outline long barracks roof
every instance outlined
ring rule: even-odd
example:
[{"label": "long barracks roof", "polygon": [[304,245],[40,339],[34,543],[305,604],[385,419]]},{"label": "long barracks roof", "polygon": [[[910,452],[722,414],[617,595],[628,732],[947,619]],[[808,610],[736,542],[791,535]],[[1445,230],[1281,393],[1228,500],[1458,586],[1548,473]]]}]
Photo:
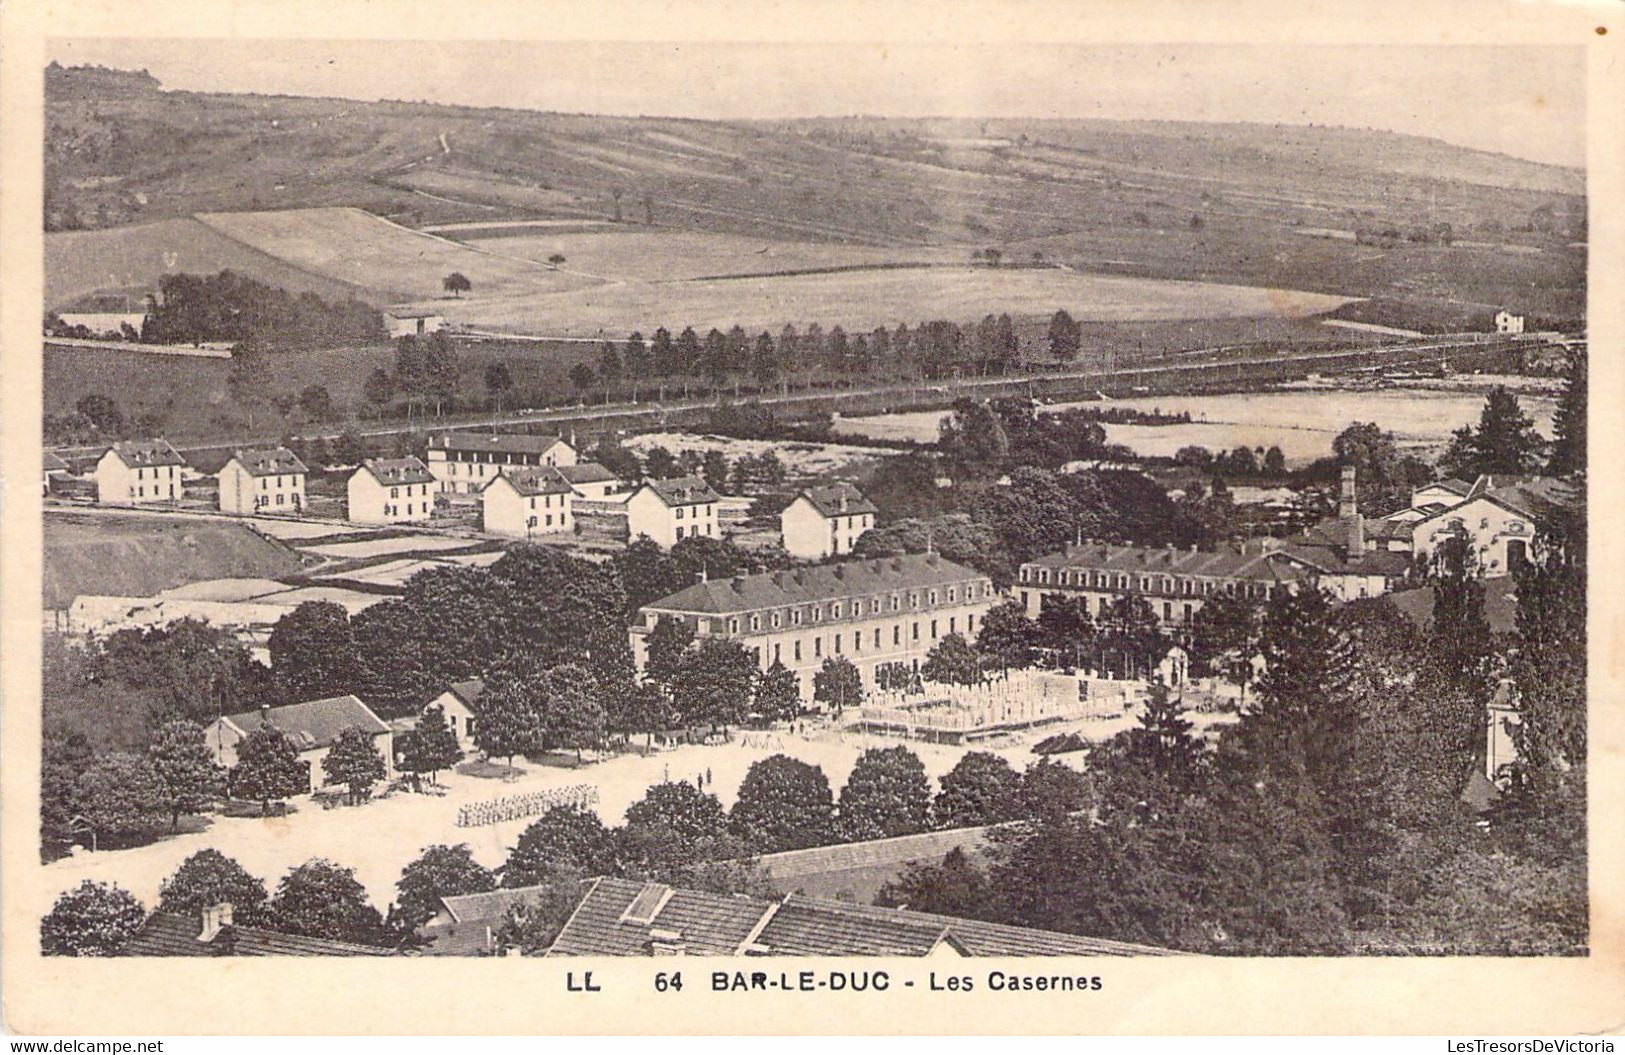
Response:
[{"label": "long barracks roof", "polygon": [[1270,550],[1223,546],[1211,551],[1174,547],[1144,547],[1103,543],[1068,545],[1064,550],[1037,558],[1022,567],[1042,567],[1130,573],[1180,575],[1271,583],[1301,578],[1290,563],[1282,558],[1280,549]]},{"label": "long barracks roof", "polygon": [[42,454],[43,472],[66,472],[71,469],[67,462],[50,450],[44,450]]},{"label": "long barracks roof", "polygon": [[156,911],[118,952],[120,956],[132,957],[219,956],[392,956],[392,950],[330,939],[290,934],[260,928],[229,924],[223,927],[208,941],[200,941],[201,921],[195,916]]},{"label": "long barracks roof", "polygon": [[878,513],[877,507],[863,495],[861,491],[852,484],[842,482],[826,486],[804,488],[797,497],[807,499],[819,513],[826,517]]},{"label": "long barracks roof", "polygon": [[413,455],[401,458],[365,460],[362,467],[384,486],[392,486],[423,483],[432,483],[435,479],[422,462]]},{"label": "long barracks roof", "polygon": [[185,460],[166,440],[160,439],[118,441],[109,449],[129,467],[140,467],[170,465],[185,465]]},{"label": "long barracks roof", "polygon": [[701,477],[688,476],[657,480],[646,480],[643,486],[649,489],[668,507],[673,507],[714,503],[720,501],[720,497]]},{"label": "long barracks roof", "polygon": [[556,467],[555,471],[568,483],[573,484],[599,483],[617,481],[618,477],[603,465],[595,462],[583,462],[573,465]]},{"label": "long barracks roof", "polygon": [[[286,734],[300,750],[311,750],[331,745],[345,729],[358,726],[371,733],[387,733],[391,728],[359,699],[353,695],[335,697],[271,708],[265,714],[271,725]],[[223,717],[221,721],[228,723],[245,736],[262,725],[262,711],[250,711]]]},{"label": "long barracks roof", "polygon": [[255,477],[304,473],[308,471],[304,463],[291,451],[284,447],[267,449],[244,449],[234,452],[233,458],[250,475]]},{"label": "long barracks roof", "polygon": [[491,434],[465,433],[447,433],[429,438],[428,449],[437,450],[513,454],[543,454],[564,442],[562,437],[555,435],[533,435],[517,433]]},{"label": "long barracks roof", "polygon": [[482,493],[504,480],[521,496],[528,497],[543,495],[573,493],[571,486],[552,467],[537,466],[517,469],[510,468],[493,479],[481,489]]},{"label": "long barracks roof", "polygon": [[675,936],[682,941],[684,952],[693,955],[732,955],[745,943],[771,904],[760,899],[681,889],[606,876],[589,881],[584,897],[550,948],[549,955],[650,955],[656,932]]},{"label": "long barracks roof", "polygon": [[850,561],[701,582],[647,605],[646,609],[713,614],[749,611],[798,604],[986,579],[981,573],[931,553]]},{"label": "long barracks roof", "polygon": [[1169,950],[1055,932],[1043,931],[897,909],[859,906],[845,902],[791,895],[778,902],[751,897],[721,895],[617,878],[591,880],[583,898],[550,949],[549,955],[650,955],[662,947],[687,954],[828,955],[926,955],[944,944],[966,955],[1168,955]]}]

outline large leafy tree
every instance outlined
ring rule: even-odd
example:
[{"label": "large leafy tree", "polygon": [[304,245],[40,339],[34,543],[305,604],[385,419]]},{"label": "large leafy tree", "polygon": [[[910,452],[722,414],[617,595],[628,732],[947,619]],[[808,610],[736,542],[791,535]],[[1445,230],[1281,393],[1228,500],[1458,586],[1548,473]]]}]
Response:
[{"label": "large leafy tree", "polygon": [[1021,777],[1004,757],[986,751],[972,751],[962,755],[953,768],[941,778],[939,791],[933,804],[933,817],[937,826],[947,828],[979,826],[1013,820],[1020,812],[1019,798]]},{"label": "large leafy tree", "polygon": [[656,684],[669,685],[690,645],[694,644],[694,628],[680,619],[662,615],[648,635],[647,645],[648,653],[647,662],[643,663],[643,669]]},{"label": "large leafy tree", "polygon": [[959,633],[950,633],[939,640],[929,652],[919,672],[926,680],[945,685],[976,685],[985,680],[984,659],[977,649],[971,645]]},{"label": "large leafy tree", "polygon": [[487,892],[497,887],[495,874],[475,861],[467,844],[430,846],[415,860],[405,866],[397,883],[396,918],[407,929],[414,930],[426,923],[440,911],[440,897]]},{"label": "large leafy tree", "polygon": [[642,799],[628,807],[625,818],[627,826],[659,828],[670,831],[678,838],[691,841],[719,837],[726,832],[727,820],[721,804],[714,795],[702,792],[686,781],[659,783],[650,787]]},{"label": "large leafy tree", "polygon": [[1187,645],[1192,671],[1201,676],[1219,676],[1245,690],[1254,675],[1253,663],[1258,651],[1258,637],[1261,613],[1257,604],[1238,594],[1218,593],[1208,597],[1192,618]]},{"label": "large leafy tree", "polygon": [[546,685],[541,717],[545,738],[548,743],[567,749],[574,749],[579,760],[583,749],[600,747],[605,739],[607,717],[594,680],[589,672],[575,664],[563,664],[548,672],[544,680]]},{"label": "large leafy tree", "polygon": [[1039,632],[1033,621],[1027,618],[1025,606],[1018,600],[1010,600],[995,606],[986,613],[975,641],[975,647],[989,667],[997,667],[1002,673],[1031,666]]},{"label": "large leafy tree", "polygon": [[202,812],[212,804],[214,795],[222,782],[223,771],[215,762],[201,726],[184,719],[165,723],[155,731],[147,756],[164,789],[164,796],[171,815],[171,828],[178,828],[180,814]]},{"label": "large leafy tree", "polygon": [[1048,333],[1049,353],[1058,362],[1069,362],[1076,358],[1081,348],[1081,327],[1065,309],[1058,309],[1051,318]]},{"label": "large leafy tree", "polygon": [[391,937],[379,912],[369,903],[365,890],[355,877],[353,869],[340,866],[326,859],[316,858],[293,869],[281,880],[269,906],[270,925],[275,929],[289,933],[369,945],[389,945]]},{"label": "large leafy tree", "polygon": [[743,721],[751,705],[757,672],[756,665],[749,652],[738,642],[722,639],[705,639],[692,649],[684,653],[671,679],[671,691],[674,703],[685,721],[726,727]]},{"label": "large leafy tree", "polygon": [[839,821],[845,836],[854,841],[891,837],[925,831],[929,826],[931,795],[929,783],[923,764],[906,746],[870,748],[861,755],[841,792],[839,803]]},{"label": "large leafy tree", "polygon": [[617,869],[614,837],[596,814],[573,806],[558,806],[550,809],[525,829],[501,870],[502,887],[513,888],[531,886],[549,881],[562,868],[576,871],[589,877],[615,873]]},{"label": "large leafy tree", "polygon": [[79,778],[76,798],[81,814],[100,839],[121,843],[136,841],[152,836],[170,819],[170,803],[165,786],[151,763],[143,756],[114,752],[99,759]]},{"label": "large leafy tree", "polygon": [[504,757],[511,766],[514,757],[532,752],[541,747],[543,732],[539,713],[546,699],[545,679],[541,673],[530,669],[505,668],[489,674],[485,680],[485,690],[481,697],[474,743],[487,758]]},{"label": "large leafy tree", "polygon": [[1169,644],[1150,602],[1138,594],[1125,594],[1113,600],[1099,618],[1099,632],[1096,636],[1096,646],[1101,670],[1116,670],[1126,677],[1141,677],[1147,675],[1167,653]]},{"label": "large leafy tree", "polygon": [[225,903],[232,904],[234,923],[253,924],[263,920],[266,909],[267,892],[263,881],[249,873],[236,861],[214,849],[208,848],[190,855],[161,886],[158,911],[194,916],[209,908]]},{"label": "large leafy tree", "polygon": [[844,657],[835,656],[826,658],[814,677],[814,699],[832,709],[838,716],[845,707],[861,705],[864,697],[864,690],[860,673],[855,665]]},{"label": "large leafy tree", "polygon": [[1095,625],[1087,609],[1087,599],[1083,597],[1071,597],[1056,593],[1049,593],[1042,596],[1037,624],[1037,644],[1051,653],[1056,662],[1074,669],[1084,666],[1086,658],[1094,654]]},{"label": "large leafy tree", "polygon": [[301,604],[276,622],[269,637],[269,648],[273,671],[282,692],[291,699],[306,700],[334,697],[355,691],[360,675],[360,660],[348,612],[343,606],[327,601],[309,601]]},{"label": "large leafy tree", "polygon": [[1365,516],[1383,516],[1409,505],[1411,488],[1431,478],[1429,468],[1417,459],[1401,454],[1393,435],[1370,422],[1354,422],[1333,439],[1333,452],[1337,466],[1354,466],[1357,471],[1357,508]]},{"label": "large leafy tree", "polygon": [[270,812],[268,804],[310,791],[309,762],[298,757],[298,752],[289,738],[273,725],[267,724],[250,732],[237,746],[237,763],[228,771],[228,787],[232,795],[260,801],[262,814]]},{"label": "large leafy tree", "polygon": [[740,787],[730,818],[734,831],[754,852],[769,853],[826,844],[834,837],[834,800],[829,781],[820,767],[779,754],[753,763]]},{"label": "large leafy tree", "polygon": [[800,680],[780,662],[776,661],[758,676],[756,683],[753,710],[766,721],[787,721],[796,718],[801,713]]},{"label": "large leafy tree", "polygon": [[415,728],[404,739],[400,769],[413,774],[429,773],[431,782],[437,781],[439,771],[453,767],[463,758],[457,735],[451,730],[441,705],[430,705],[421,715]]},{"label": "large leafy tree", "polygon": [[1075,814],[1088,808],[1093,798],[1090,782],[1083,773],[1063,763],[1047,758],[1029,765],[1022,774],[1017,793],[1018,808],[1021,817],[1042,818]]},{"label": "large leafy tree", "polygon": [[114,956],[139,928],[145,919],[143,907],[129,892],[115,885],[84,880],[78,887],[62,895],[41,922],[41,952],[48,956]]},{"label": "large leafy tree", "polygon": [[346,785],[350,804],[356,804],[364,800],[376,783],[384,779],[386,772],[386,763],[372,736],[366,729],[357,726],[343,729],[322,760],[323,773],[328,783]]}]

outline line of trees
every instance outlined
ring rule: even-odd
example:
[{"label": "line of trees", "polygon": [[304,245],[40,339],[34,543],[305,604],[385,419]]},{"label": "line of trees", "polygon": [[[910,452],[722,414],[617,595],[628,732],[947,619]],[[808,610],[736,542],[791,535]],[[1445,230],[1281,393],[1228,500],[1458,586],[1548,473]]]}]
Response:
[{"label": "line of trees", "polygon": [[148,343],[189,343],[255,340],[272,347],[302,346],[313,342],[332,343],[378,340],[384,333],[382,317],[378,310],[358,300],[330,301],[310,292],[295,294],[227,269],[212,275],[177,273],[161,276],[158,294],[148,296],[147,316],[139,338]]}]

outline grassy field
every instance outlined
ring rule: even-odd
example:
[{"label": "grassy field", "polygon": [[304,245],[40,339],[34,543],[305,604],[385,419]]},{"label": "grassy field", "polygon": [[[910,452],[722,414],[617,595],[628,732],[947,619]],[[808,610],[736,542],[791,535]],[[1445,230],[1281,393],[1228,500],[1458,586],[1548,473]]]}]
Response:
[{"label": "grassy field", "polygon": [[276,578],[300,572],[301,560],[292,550],[236,524],[190,518],[52,513],[46,518],[43,535],[44,600],[47,608],[64,608],[78,595],[146,596],[186,583],[219,578]]},{"label": "grassy field", "polygon": [[454,271],[469,277],[477,296],[531,296],[589,285],[593,281],[552,269],[546,264],[515,258],[407,229],[354,208],[324,208],[261,212],[200,214],[199,221],[235,240],[305,270],[353,284],[386,301],[448,300],[441,284],[444,277]]},{"label": "grassy field", "polygon": [[815,321],[827,329],[838,323],[850,332],[940,318],[963,319],[1005,311],[1014,316],[1046,317],[1063,307],[1080,320],[1159,320],[1253,317],[1298,317],[1333,310],[1348,299],[1293,291],[1070,272],[1052,269],[966,267],[874,270],[657,283],[620,283],[552,295],[470,296],[462,305],[438,305],[459,321],[521,333],[557,336],[621,338],[636,328],[646,334],[661,324],[674,331],[690,325],[703,334],[710,327],[778,331],[787,321],[803,326]]},{"label": "grassy field", "polygon": [[231,269],[295,292],[314,292],[332,300],[359,295],[359,288],[338,278],[313,272],[244,244],[194,218],[184,218],[103,230],[49,233],[45,236],[44,257],[45,307],[56,311],[82,297],[102,291],[133,291],[139,305],[144,292],[155,288],[163,275],[184,272],[199,274]]},{"label": "grassy field", "polygon": [[544,262],[555,253],[565,256],[569,270],[616,278],[649,281],[667,281],[705,277],[914,262],[966,263],[969,252],[955,248],[900,247],[892,249],[865,246],[755,238],[736,235],[677,230],[617,226],[595,231],[560,231],[536,230],[517,235],[512,228],[497,230],[494,236],[478,228],[450,233],[454,237],[504,254]]}]

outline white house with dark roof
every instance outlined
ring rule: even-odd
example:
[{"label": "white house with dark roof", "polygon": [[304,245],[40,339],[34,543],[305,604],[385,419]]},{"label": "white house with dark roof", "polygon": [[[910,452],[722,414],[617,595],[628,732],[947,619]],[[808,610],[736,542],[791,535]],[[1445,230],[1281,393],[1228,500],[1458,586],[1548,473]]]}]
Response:
[{"label": "white house with dark roof", "polygon": [[1577,496],[1572,485],[1560,480],[1547,478],[1481,476],[1464,499],[1441,509],[1432,510],[1410,524],[1411,550],[1420,560],[1430,560],[1442,545],[1453,538],[1464,541],[1477,574],[1486,577],[1508,576],[1535,556],[1534,545],[1539,532],[1556,510],[1569,506]]},{"label": "white house with dark roof", "polygon": [[206,742],[217,764],[229,768],[237,762],[237,745],[256,730],[268,724],[285,734],[298,751],[300,760],[309,763],[311,791],[323,786],[322,760],[345,729],[359,727],[366,731],[384,760],[387,780],[393,776],[394,756],[390,727],[354,694],[222,716],[206,728]]},{"label": "white house with dark roof", "polygon": [[268,513],[297,513],[304,508],[307,468],[293,452],[284,447],[267,449],[238,449],[217,474],[219,482],[219,509],[223,512],[241,514]]},{"label": "white house with dark roof", "polygon": [[937,641],[955,632],[973,641],[983,618],[996,599],[989,577],[932,553],[838,563],[700,582],[643,607],[629,631],[633,652],[640,669],[647,660],[646,638],[663,617],[687,622],[697,638],[735,639],[752,653],[763,670],[779,661],[801,680],[804,703],[811,703],[813,678],[828,657],[845,657],[855,665],[867,685],[874,685],[876,668],[888,663],[917,668]]},{"label": "white house with dark roof", "polygon": [[446,328],[447,322],[443,314],[436,312],[425,312],[402,308],[395,308],[383,313],[384,323],[391,339],[406,336],[425,336]]},{"label": "white house with dark roof", "polygon": [[717,512],[720,497],[701,477],[689,476],[660,480],[647,480],[628,497],[625,503],[629,541],[645,535],[664,548],[669,548],[681,539],[691,537],[720,537]]},{"label": "white house with dark roof", "polygon": [[427,449],[427,466],[443,492],[457,494],[476,494],[505,469],[546,466],[575,466],[579,460],[576,450],[559,435],[446,433],[430,436]]},{"label": "white house with dark roof", "polygon": [[433,706],[441,707],[451,730],[457,737],[460,745],[465,751],[476,751],[474,740],[478,720],[477,709],[484,692],[484,682],[480,678],[452,683],[448,688],[424,705],[424,711]]},{"label": "white house with dark roof", "polygon": [[576,492],[554,467],[507,468],[488,482],[480,492],[484,531],[495,534],[523,539],[552,534],[567,533],[573,530],[572,503]]},{"label": "white house with dark roof", "polygon": [[351,476],[347,485],[347,517],[352,523],[373,524],[388,524],[422,522],[431,518],[434,504],[433,493],[438,489],[434,478],[423,463],[413,455],[403,458],[366,460]]},{"label": "white house with dark roof", "polygon": [[874,526],[877,509],[853,484],[843,482],[830,485],[803,489],[781,513],[781,532],[784,548],[794,557],[812,560],[849,554],[862,534]]},{"label": "white house with dark roof", "polygon": [[182,474],[186,464],[184,459],[167,441],[161,439],[121,441],[112,445],[97,462],[93,475],[97,486],[97,500],[99,504],[130,505],[178,501],[183,495]]}]

